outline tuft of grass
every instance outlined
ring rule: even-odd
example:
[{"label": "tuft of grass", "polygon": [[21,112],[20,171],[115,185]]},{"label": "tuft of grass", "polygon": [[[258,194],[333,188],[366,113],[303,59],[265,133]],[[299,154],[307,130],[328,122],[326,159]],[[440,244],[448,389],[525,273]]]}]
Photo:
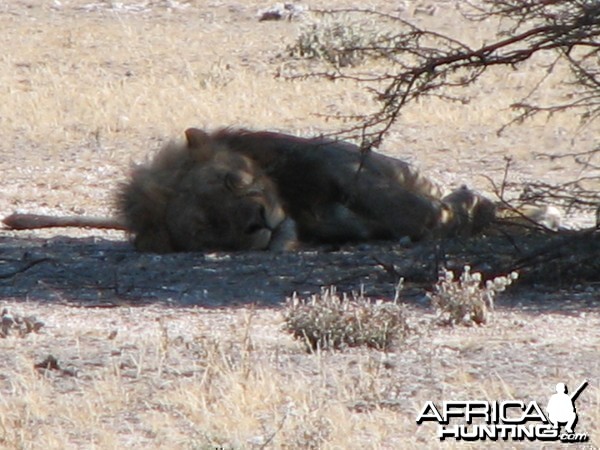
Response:
[{"label": "tuft of grass", "polygon": [[302,299],[295,296],[288,300],[285,312],[285,329],[292,334],[295,338],[304,340],[309,350],[321,349],[325,350],[364,346],[381,350],[388,349],[394,342],[402,340],[409,334],[410,330],[404,308],[395,302],[374,301],[361,294],[349,296],[345,294],[339,295],[334,287],[322,290],[320,294],[314,295],[307,299]]},{"label": "tuft of grass", "polygon": [[454,272],[443,269],[432,293],[427,294],[437,312],[438,319],[442,324],[455,325],[459,324],[468,326],[485,324],[490,320],[494,305],[494,299],[497,293],[502,292],[518,278],[519,273],[515,272],[489,280],[483,286],[480,272],[471,273],[471,267],[466,265],[459,279],[455,280]]},{"label": "tuft of grass", "polygon": [[375,27],[361,23],[346,20],[342,17],[338,19],[326,19],[306,25],[302,28],[294,44],[287,46],[288,54],[292,57],[323,60],[338,68],[358,65],[366,59],[365,48],[373,48],[383,37],[382,33]]}]

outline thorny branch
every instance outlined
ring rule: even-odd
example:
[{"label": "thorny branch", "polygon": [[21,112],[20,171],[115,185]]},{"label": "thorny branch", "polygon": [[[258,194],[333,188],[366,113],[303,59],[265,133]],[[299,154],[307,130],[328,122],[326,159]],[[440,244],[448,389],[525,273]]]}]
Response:
[{"label": "thorny branch", "polygon": [[[497,19],[501,25],[494,42],[475,47],[443,34],[421,28],[400,17],[370,10],[353,9],[320,11],[325,16],[356,14],[364,18],[374,17],[379,22],[390,21],[389,32],[381,33],[355,45],[347,45],[337,50],[343,54],[386,60],[386,73],[362,73],[358,67],[337,65],[332,61],[331,69],[323,72],[305,74],[300,77],[325,77],[331,80],[346,79],[367,85],[380,106],[373,113],[357,116],[337,116],[351,123],[342,133],[343,138],[359,140],[362,148],[366,150],[379,145],[406,106],[428,97],[436,97],[466,103],[470,100],[453,94],[461,88],[473,84],[488,71],[498,66],[510,67],[517,70],[520,63],[539,53],[554,55],[553,60],[545,68],[549,75],[558,63],[566,63],[573,78],[565,83],[570,91],[567,100],[559,104],[539,104],[533,101],[533,94],[543,88],[544,78],[523,98],[511,104],[517,115],[513,120],[499,129],[499,134],[508,126],[521,123],[535,115],[544,114],[549,116],[569,110],[579,115],[582,129],[600,116],[600,2],[595,0],[466,0],[457,4],[463,16],[474,21]],[[582,177],[560,186],[532,184],[524,194],[531,199],[546,197],[565,201],[572,206],[598,205],[598,188],[589,188],[594,180],[596,187],[600,181],[596,175],[593,180]],[[599,168],[594,158],[600,157],[600,142],[592,150],[568,155],[585,168]]]},{"label": "thorny branch", "polygon": [[447,88],[461,88],[476,81],[492,66],[509,66],[515,68],[538,52],[554,52],[557,58],[567,62],[574,76],[573,101],[560,105],[534,105],[525,100],[517,102],[512,106],[521,112],[517,121],[522,121],[540,112],[552,113],[567,109],[577,108],[585,121],[594,120],[600,113],[600,3],[592,0],[483,0],[479,5],[463,1],[470,9],[462,7],[464,16],[472,20],[482,20],[496,17],[507,20],[512,25],[499,33],[497,41],[474,48],[449,36],[421,28],[399,17],[370,10],[354,9],[319,11],[323,15],[347,14],[351,13],[376,16],[393,22],[393,28],[400,31],[384,33],[356,47],[347,47],[340,50],[347,53],[361,53],[363,57],[390,59],[394,71],[382,74],[364,74],[348,68],[332,66],[330,71],[302,75],[324,77],[331,80],[346,79],[367,83],[377,82],[382,88],[370,88],[382,106],[373,114],[359,117],[365,122],[348,131],[360,131],[374,143],[380,142],[405,105],[426,96],[440,96],[450,99]]}]

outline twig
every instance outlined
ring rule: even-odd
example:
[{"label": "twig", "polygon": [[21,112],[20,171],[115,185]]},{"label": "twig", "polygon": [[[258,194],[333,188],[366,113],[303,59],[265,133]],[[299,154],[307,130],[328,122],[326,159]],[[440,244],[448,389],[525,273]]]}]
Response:
[{"label": "twig", "polygon": [[45,257],[36,260],[30,261],[20,268],[11,272],[3,274],[0,274],[0,279],[6,279],[14,277],[18,274],[23,273],[35,266],[41,263],[53,261],[53,259]]}]

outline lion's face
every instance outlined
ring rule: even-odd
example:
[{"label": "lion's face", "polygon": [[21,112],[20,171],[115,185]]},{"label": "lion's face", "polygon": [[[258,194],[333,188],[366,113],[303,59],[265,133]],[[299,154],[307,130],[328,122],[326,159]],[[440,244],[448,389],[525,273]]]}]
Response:
[{"label": "lion's face", "polygon": [[252,169],[252,165],[245,158],[230,154],[222,154],[227,161],[215,161],[193,168],[179,182],[174,195],[169,201],[166,212],[166,220],[171,242],[175,250],[186,251],[209,250],[260,250],[269,248],[279,228],[286,218],[274,185],[266,177]]}]

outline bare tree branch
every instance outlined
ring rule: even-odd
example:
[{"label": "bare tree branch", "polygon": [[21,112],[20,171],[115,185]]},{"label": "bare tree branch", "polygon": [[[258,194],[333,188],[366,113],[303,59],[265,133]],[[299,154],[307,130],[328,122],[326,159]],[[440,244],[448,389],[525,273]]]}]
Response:
[{"label": "bare tree branch", "polygon": [[[510,24],[503,30],[499,31],[497,40],[477,48],[438,32],[423,29],[397,16],[365,9],[323,10],[317,12],[325,15],[348,14],[361,14],[391,21],[393,32],[387,32],[353,46],[345,46],[339,50],[344,53],[360,54],[365,58],[384,58],[392,63],[389,73],[374,74],[332,65],[329,71],[301,75],[301,77],[322,77],[332,80],[345,79],[367,84],[381,106],[375,113],[357,117],[342,117],[360,123],[346,130],[345,137],[364,138],[363,147],[379,144],[406,106],[425,97],[439,97],[447,100],[467,102],[464,98],[452,96],[449,92],[456,88],[462,88],[475,82],[487,71],[497,66],[516,67],[536,54],[552,52],[557,56],[547,69],[550,73],[558,60],[567,62],[572,71],[576,83],[571,101],[558,105],[537,105],[528,100],[540,87],[542,79],[529,95],[511,105],[519,114],[512,123],[520,123],[538,113],[552,114],[574,108],[585,122],[593,120],[600,114],[600,3],[594,0],[483,0],[479,2],[462,2],[462,14],[471,20],[485,20],[495,16]],[[383,87],[374,89],[373,82]]]},{"label": "bare tree branch", "polygon": [[[379,145],[407,106],[425,98],[435,97],[450,101],[468,103],[468,99],[455,94],[462,88],[472,85],[488,72],[498,67],[508,67],[518,70],[520,64],[538,54],[549,54],[553,59],[545,67],[546,73],[526,96],[514,102],[511,106],[517,114],[513,120],[499,128],[498,133],[515,124],[519,124],[536,115],[544,114],[549,117],[567,111],[575,112],[581,119],[580,131],[600,116],[600,0],[468,0],[456,4],[463,16],[476,22],[496,18],[500,24],[495,41],[473,48],[466,43],[437,32],[424,29],[397,16],[369,10],[349,9],[338,11],[320,11],[322,15],[351,14],[377,18],[378,23],[388,21],[388,30],[362,40],[354,39],[341,45],[324,44],[330,54],[331,70],[300,75],[304,77],[324,77],[331,80],[345,79],[365,84],[380,106],[372,113],[354,116],[336,116],[349,124],[340,136],[361,141],[363,150]],[[569,182],[557,186],[541,183],[530,183],[523,192],[521,200],[533,202],[551,200],[565,204],[569,208],[588,208],[599,204],[600,176],[586,177],[581,174]],[[545,88],[544,83],[559,63],[568,65],[573,79],[565,81],[569,91],[565,101],[555,104],[540,104],[535,101],[536,94]],[[584,169],[599,169],[600,146],[597,142],[592,150],[560,155],[561,158],[571,158]],[[390,63],[385,73],[364,73],[354,64],[342,65],[337,62],[361,61],[361,57],[382,59]],[[510,186],[506,178],[497,189],[498,196],[503,200],[505,189]]]}]

